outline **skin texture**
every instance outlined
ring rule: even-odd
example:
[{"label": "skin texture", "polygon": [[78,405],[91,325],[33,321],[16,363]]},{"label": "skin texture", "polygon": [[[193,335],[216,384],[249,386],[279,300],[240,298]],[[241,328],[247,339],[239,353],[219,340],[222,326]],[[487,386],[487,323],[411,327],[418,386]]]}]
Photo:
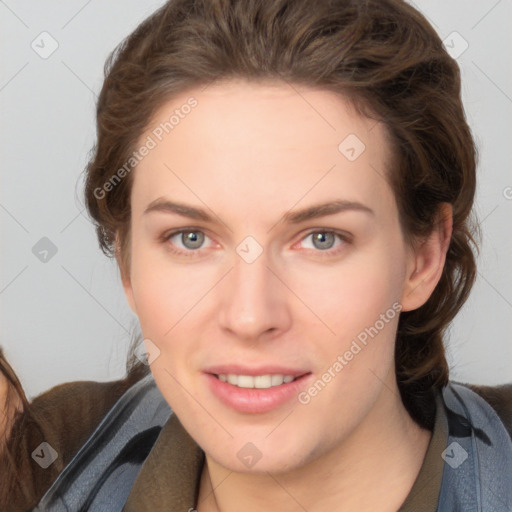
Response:
[{"label": "skin texture", "polygon": [[[210,365],[237,364],[255,367],[269,363],[311,372],[304,382],[305,391],[350,347],[353,340],[397,303],[405,311],[419,307],[428,299],[440,277],[451,232],[451,209],[446,205],[431,237],[410,247],[404,240],[393,193],[385,178],[390,157],[384,125],[359,116],[344,99],[330,92],[290,86],[285,83],[263,84],[229,81],[186,92],[160,107],[140,143],[192,95],[199,103],[133,170],[131,268],[124,270],[123,284],[128,302],[139,319],[149,352],[160,350],[151,367],[156,383],[181,422],[206,453],[198,511],[235,511],[244,502],[244,511],[277,510],[396,511],[405,499],[420,468],[432,434],[412,421],[401,401],[394,372],[394,345],[398,315],[394,316],[348,364],[305,406],[295,398],[267,413],[240,413],[224,405],[208,388],[204,371]],[[295,224],[282,222],[284,213],[338,199],[362,203],[374,213],[349,210]],[[212,223],[167,212],[143,213],[149,204],[162,197],[204,209],[214,218]],[[351,133],[364,142],[366,149],[352,162],[337,147]],[[236,250],[247,236],[253,237],[264,251],[250,264]],[[164,241],[164,235],[181,228],[205,234],[204,241],[196,250],[178,234]],[[250,441],[263,456],[252,468],[247,468],[236,455]],[[348,236],[315,244],[312,233],[334,231]]]}]

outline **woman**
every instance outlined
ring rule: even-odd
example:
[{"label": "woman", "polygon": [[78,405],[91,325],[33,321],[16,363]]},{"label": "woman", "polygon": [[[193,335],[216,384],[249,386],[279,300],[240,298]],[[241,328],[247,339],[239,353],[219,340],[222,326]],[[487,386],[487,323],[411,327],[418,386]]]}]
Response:
[{"label": "woman", "polygon": [[[128,303],[139,319],[151,374],[145,375],[143,363],[132,366],[126,380],[93,390],[71,387],[33,405],[42,414],[34,423],[43,434],[31,452],[28,448],[23,412],[14,426],[7,455],[20,445],[35,482],[64,454],[44,485],[35,485],[11,508],[33,506],[54,481],[39,505],[39,510],[240,510],[334,510],[338,511],[507,510],[512,507],[511,387],[484,391],[486,402],[466,386],[450,382],[442,335],[468,296],[475,277],[473,226],[469,220],[475,191],[475,148],[461,105],[459,69],[428,22],[408,4],[398,0],[358,2],[336,1],[227,1],[172,0],[141,24],[111,57],[98,104],[98,141],[87,171],[85,198],[102,250],[117,258]],[[71,432],[59,421],[70,401],[78,405]],[[51,410],[53,442],[44,443],[47,411]],[[48,464],[44,471],[35,468],[36,457]]]}]

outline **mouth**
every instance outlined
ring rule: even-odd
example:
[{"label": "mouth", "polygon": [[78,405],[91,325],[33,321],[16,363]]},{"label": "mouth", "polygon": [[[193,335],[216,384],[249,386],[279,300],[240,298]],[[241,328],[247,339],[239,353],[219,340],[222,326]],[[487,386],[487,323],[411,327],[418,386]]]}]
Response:
[{"label": "mouth", "polygon": [[230,374],[220,374],[215,375],[219,380],[241,388],[247,388],[266,389],[278,386],[292,382],[298,378],[300,378],[292,375],[275,374],[255,375],[257,376]]},{"label": "mouth", "polygon": [[218,368],[204,373],[210,392],[225,406],[240,413],[265,413],[279,408],[296,400],[299,394],[312,380],[314,375],[310,372],[298,371],[283,368],[277,369],[268,368],[259,370],[243,368]]}]

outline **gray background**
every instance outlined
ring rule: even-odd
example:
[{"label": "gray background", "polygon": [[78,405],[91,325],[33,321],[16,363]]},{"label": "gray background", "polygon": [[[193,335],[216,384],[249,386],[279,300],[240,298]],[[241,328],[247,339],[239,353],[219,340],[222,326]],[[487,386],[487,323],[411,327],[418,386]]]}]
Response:
[{"label": "gray background", "polygon": [[[1,346],[20,377],[29,398],[61,382],[84,379],[107,380],[122,377],[132,327],[136,323],[126,303],[115,264],[100,252],[91,223],[87,219],[81,199],[81,174],[94,140],[94,106],[103,78],[103,64],[109,52],[163,1],[95,0],[44,1],[0,0],[0,101],[1,123],[0,256]],[[479,180],[476,210],[484,233],[478,279],[470,299],[450,330],[446,345],[453,380],[486,384],[512,383],[512,276],[511,269],[512,174],[510,170],[512,79],[510,71],[512,0],[484,1],[430,0],[415,4],[429,19],[461,65],[465,108],[480,150]],[[58,252],[36,256],[49,243],[41,238],[47,237]],[[48,56],[53,44],[59,47]]]}]

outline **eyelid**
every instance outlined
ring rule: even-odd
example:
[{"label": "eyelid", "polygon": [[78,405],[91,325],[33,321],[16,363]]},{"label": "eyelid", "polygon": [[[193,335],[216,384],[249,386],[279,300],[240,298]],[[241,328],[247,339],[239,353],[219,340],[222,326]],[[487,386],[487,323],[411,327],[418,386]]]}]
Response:
[{"label": "eyelid", "polygon": [[344,246],[348,244],[352,243],[352,235],[344,231],[336,229],[330,228],[312,228],[314,229],[309,229],[306,233],[302,234],[298,242],[299,243],[311,235],[315,233],[330,233],[337,237],[341,240],[340,244],[336,245],[332,248],[326,250],[314,249],[304,249],[309,252],[313,252],[316,256],[323,257],[327,258],[336,256],[341,251],[343,251]]},{"label": "eyelid", "polygon": [[[173,230],[164,232],[161,236],[158,237],[158,241],[164,244],[171,245],[169,241],[174,236],[184,233],[194,232],[198,232],[202,233],[207,237],[211,239],[205,231],[205,230],[201,228],[191,227],[184,227]],[[178,249],[174,247],[168,248],[172,253],[186,256],[190,257],[192,255],[200,255],[206,249],[202,248],[194,250]]]},{"label": "eyelid", "polygon": [[[331,228],[312,228],[301,235],[297,243],[302,241],[309,236],[315,233],[330,233],[338,237],[342,241],[342,245],[352,242],[352,235],[344,231]],[[159,241],[163,243],[168,243],[171,238],[179,234],[190,232],[198,232],[202,233],[207,237],[211,239],[204,229],[193,227],[185,227],[165,232],[159,237]],[[200,255],[206,248],[193,249],[188,250],[172,248],[171,252],[180,255],[190,255],[195,254]],[[339,245],[333,248],[322,251],[323,250],[307,249],[308,250],[326,256],[335,255],[339,250]]]}]

